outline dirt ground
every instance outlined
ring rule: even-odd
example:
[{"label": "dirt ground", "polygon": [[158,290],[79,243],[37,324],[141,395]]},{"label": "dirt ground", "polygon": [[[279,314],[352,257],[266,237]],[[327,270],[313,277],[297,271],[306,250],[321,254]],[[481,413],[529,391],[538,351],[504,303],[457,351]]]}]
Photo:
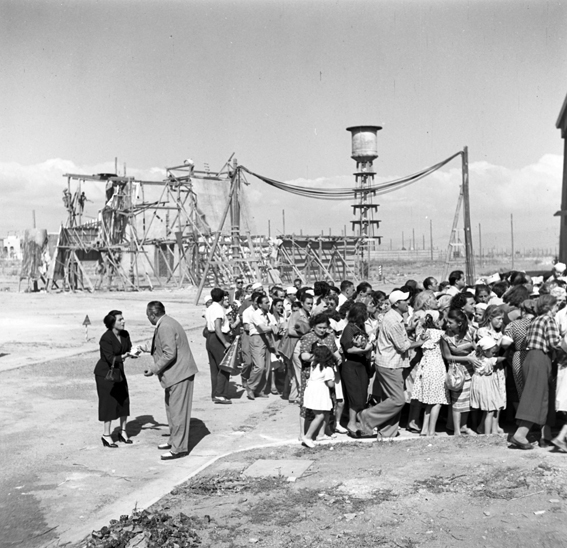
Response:
[{"label": "dirt ground", "polygon": [[[148,510],[171,515],[185,514],[204,547],[232,548],[246,546],[271,547],[294,547],[353,546],[358,548],[377,547],[497,547],[501,548],[526,546],[567,547],[567,458],[562,454],[543,450],[525,451],[508,449],[504,437],[456,438],[445,437],[418,438],[401,442],[383,442],[324,445],[311,450],[299,446],[251,451],[223,459],[195,478],[179,486]],[[313,461],[305,473],[293,482],[282,476],[252,479],[241,474],[258,459],[275,460],[292,459]]]}]

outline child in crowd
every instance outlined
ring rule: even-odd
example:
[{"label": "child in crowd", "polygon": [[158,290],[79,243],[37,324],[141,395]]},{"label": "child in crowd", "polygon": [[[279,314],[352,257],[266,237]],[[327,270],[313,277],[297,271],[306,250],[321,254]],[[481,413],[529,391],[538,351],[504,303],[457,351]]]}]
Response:
[{"label": "child in crowd", "polygon": [[457,309],[451,309],[448,313],[445,328],[445,332],[441,338],[441,351],[446,363],[457,363],[463,366],[465,381],[460,391],[451,391],[452,419],[453,419],[454,435],[457,436],[463,433],[476,436],[476,432],[467,426],[467,421],[470,408],[470,395],[471,379],[474,372],[474,366],[480,364],[479,360],[470,353],[475,348],[471,333],[465,313]]},{"label": "child in crowd", "polygon": [[504,313],[502,307],[498,305],[488,305],[482,319],[479,324],[479,328],[476,335],[478,341],[479,340],[484,337],[492,337],[499,347],[503,334],[502,331]]},{"label": "child in crowd", "polygon": [[435,310],[427,310],[424,321],[423,328],[429,337],[422,346],[423,356],[416,369],[415,379],[412,391],[412,398],[425,405],[425,412],[420,436],[434,436],[438,417],[442,405],[449,405],[449,394],[445,385],[446,369],[440,347],[440,341],[444,331],[438,325],[440,314]]},{"label": "child in crowd", "polygon": [[313,437],[319,429],[321,433],[317,440],[330,439],[325,434],[329,413],[333,406],[330,393],[330,389],[334,387],[335,373],[334,367],[335,359],[334,355],[328,347],[314,343],[312,350],[312,360],[310,376],[308,380],[304,395],[304,407],[312,411],[315,415],[306,433],[301,440],[303,444],[310,448],[316,447],[315,446]]},{"label": "child in crowd", "polygon": [[502,357],[495,357],[498,347],[497,343],[491,336],[484,336],[478,341],[475,354],[480,363],[475,369],[472,379],[470,399],[472,408],[479,409],[483,412],[482,421],[485,435],[501,433],[498,422],[499,411],[504,408],[506,403],[502,396],[503,389],[501,379],[497,372],[502,367],[498,365],[506,359]]},{"label": "child in crowd", "polygon": [[485,312],[488,306],[486,303],[480,302],[474,306],[474,319],[478,326],[479,325],[483,322]]}]

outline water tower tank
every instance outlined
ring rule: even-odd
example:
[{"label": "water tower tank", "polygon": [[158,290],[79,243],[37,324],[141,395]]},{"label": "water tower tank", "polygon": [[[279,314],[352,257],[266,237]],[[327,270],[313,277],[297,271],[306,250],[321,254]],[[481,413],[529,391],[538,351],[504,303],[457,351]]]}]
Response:
[{"label": "water tower tank", "polygon": [[352,136],[352,152],[351,156],[356,162],[363,163],[371,162],[378,157],[377,144],[377,132],[383,128],[380,126],[365,125],[363,126],[353,126],[346,129],[350,131]]}]

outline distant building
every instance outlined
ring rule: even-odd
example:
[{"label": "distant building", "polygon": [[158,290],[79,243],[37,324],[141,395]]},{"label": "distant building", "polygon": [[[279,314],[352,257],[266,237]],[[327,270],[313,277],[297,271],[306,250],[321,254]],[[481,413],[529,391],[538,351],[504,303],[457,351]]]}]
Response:
[{"label": "distant building", "polygon": [[22,260],[23,256],[21,237],[19,234],[14,232],[2,239],[2,257],[8,259]]}]

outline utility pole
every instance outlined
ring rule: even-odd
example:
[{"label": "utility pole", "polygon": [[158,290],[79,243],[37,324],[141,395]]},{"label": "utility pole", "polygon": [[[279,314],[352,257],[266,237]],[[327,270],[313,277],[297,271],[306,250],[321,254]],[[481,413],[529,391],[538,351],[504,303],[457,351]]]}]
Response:
[{"label": "utility pole", "polygon": [[511,231],[511,250],[512,254],[511,267],[513,271],[515,264],[514,262],[515,260],[514,239],[514,231],[513,218],[513,214],[510,215]]},{"label": "utility pole", "polygon": [[479,257],[480,265],[482,268],[483,262],[483,256],[482,239],[481,224],[480,222],[478,226],[479,240]]},{"label": "utility pole", "polygon": [[430,219],[430,250],[431,258],[430,256],[432,263],[434,260],[433,239],[432,224],[432,219]]},{"label": "utility pole", "polygon": [[287,234],[286,233],[285,220],[285,209],[282,209],[282,215],[283,231],[283,235]]},{"label": "utility pole", "polygon": [[470,212],[469,181],[468,158],[468,147],[465,145],[462,155],[462,182],[464,209],[464,233],[465,243],[466,265],[466,274],[467,282],[470,286],[474,283],[475,274],[471,227]]}]

